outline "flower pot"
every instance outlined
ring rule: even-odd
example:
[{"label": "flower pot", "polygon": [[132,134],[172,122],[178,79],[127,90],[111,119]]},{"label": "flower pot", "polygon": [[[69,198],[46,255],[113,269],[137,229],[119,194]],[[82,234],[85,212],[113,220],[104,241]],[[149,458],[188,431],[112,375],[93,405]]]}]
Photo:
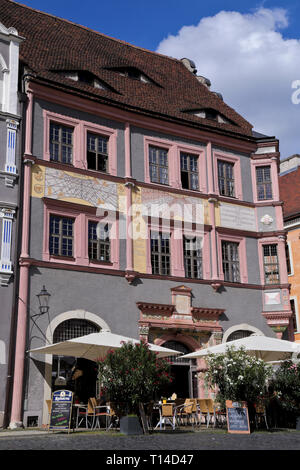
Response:
[{"label": "flower pot", "polygon": [[139,418],[136,416],[125,416],[120,418],[120,433],[122,433],[126,435],[139,435],[143,434],[143,431],[139,421]]}]

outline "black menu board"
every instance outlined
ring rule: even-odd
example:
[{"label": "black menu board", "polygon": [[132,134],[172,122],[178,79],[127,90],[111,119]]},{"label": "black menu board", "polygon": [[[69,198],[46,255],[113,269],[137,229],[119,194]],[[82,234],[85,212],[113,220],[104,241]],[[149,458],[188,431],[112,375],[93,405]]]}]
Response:
[{"label": "black menu board", "polygon": [[51,410],[49,430],[69,430],[71,421],[72,412],[73,392],[66,390],[60,390],[52,393],[52,401]]},{"label": "black menu board", "polygon": [[227,419],[228,433],[234,433],[249,434],[250,432],[249,419],[248,414],[248,410],[245,402],[233,402],[228,400],[226,403]]}]

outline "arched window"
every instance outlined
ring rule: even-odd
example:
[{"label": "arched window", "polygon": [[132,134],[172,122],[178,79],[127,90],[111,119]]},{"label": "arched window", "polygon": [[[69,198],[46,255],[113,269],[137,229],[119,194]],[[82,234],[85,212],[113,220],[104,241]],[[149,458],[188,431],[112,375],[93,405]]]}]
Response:
[{"label": "arched window", "polygon": [[[101,328],[93,322],[83,319],[74,318],[66,320],[59,324],[54,331],[53,338],[53,343],[65,341],[75,338],[93,333],[99,332]],[[53,355],[52,374],[52,391],[57,383],[56,381],[59,377],[65,380],[66,387],[70,390],[74,390],[75,385],[72,379],[72,369],[75,364],[76,360],[74,357],[64,356],[59,356]],[[95,380],[91,383],[86,384],[93,392],[93,396],[94,396],[96,384]],[[93,367],[91,362],[91,368]]]},{"label": "arched window", "polygon": [[[180,342],[172,340],[165,342],[162,346],[166,348],[167,348],[182,352],[184,354],[188,354],[191,352],[189,348],[187,346]],[[194,363],[195,361],[196,360],[186,359],[181,359],[180,357],[176,356],[170,356],[168,359],[174,364],[185,364],[189,365]]]},{"label": "arched window", "polygon": [[53,339],[53,343],[64,341],[82,336],[100,331],[100,327],[97,325],[87,320],[83,319],[70,319],[65,321],[58,325],[54,332]]},{"label": "arched window", "polygon": [[248,330],[237,330],[235,331],[229,335],[226,342],[228,342],[239,339],[245,338],[253,334],[253,332]]}]

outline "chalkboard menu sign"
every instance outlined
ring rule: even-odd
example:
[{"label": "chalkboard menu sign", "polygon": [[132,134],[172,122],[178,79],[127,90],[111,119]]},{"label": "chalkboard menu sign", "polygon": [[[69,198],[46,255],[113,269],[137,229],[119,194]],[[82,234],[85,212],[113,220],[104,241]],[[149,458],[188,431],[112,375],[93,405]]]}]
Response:
[{"label": "chalkboard menu sign", "polygon": [[60,390],[52,393],[52,401],[51,410],[49,430],[69,430],[71,421],[72,412],[73,392],[66,390]]},{"label": "chalkboard menu sign", "polygon": [[227,420],[228,432],[231,433],[250,434],[250,427],[249,422],[248,411],[246,402],[234,402],[227,400],[226,403]]}]

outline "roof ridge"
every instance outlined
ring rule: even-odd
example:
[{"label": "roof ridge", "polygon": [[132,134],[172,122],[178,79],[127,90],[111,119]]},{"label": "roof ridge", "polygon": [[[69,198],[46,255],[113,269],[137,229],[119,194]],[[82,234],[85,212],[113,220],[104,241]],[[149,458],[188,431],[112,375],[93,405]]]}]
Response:
[{"label": "roof ridge", "polygon": [[155,55],[180,63],[181,63],[180,59],[179,59],[159,53],[127,42],[123,40],[112,37],[105,34],[83,25],[76,23],[64,18],[33,8],[13,0],[8,0],[8,2],[30,10],[59,20],[70,24],[79,28],[84,29],[93,33],[104,37],[110,40],[115,41],[133,48]]}]

